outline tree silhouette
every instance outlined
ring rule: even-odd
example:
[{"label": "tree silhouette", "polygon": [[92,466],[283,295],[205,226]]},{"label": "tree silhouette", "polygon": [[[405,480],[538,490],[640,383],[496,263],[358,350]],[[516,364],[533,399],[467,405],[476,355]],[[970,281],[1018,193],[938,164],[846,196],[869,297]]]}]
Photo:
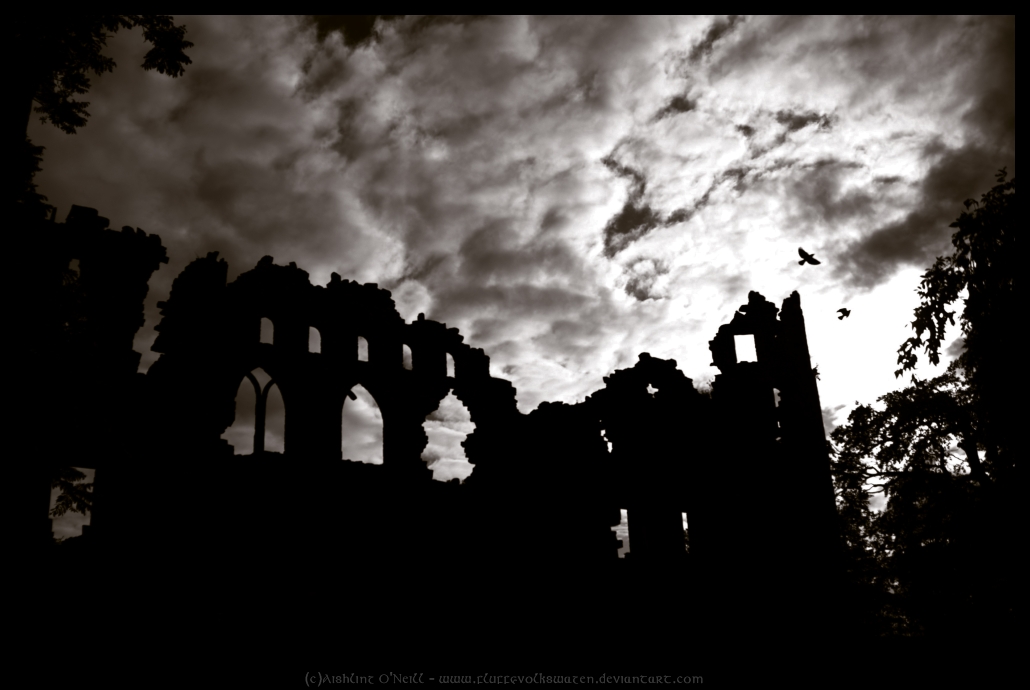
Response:
[{"label": "tree silhouette", "polygon": [[1009,454],[1015,409],[1007,400],[1011,379],[1012,355],[1015,351],[1017,330],[1021,330],[1015,294],[1015,282],[1019,257],[1016,239],[1015,179],[1006,182],[1006,170],[997,173],[997,184],[977,202],[971,199],[964,202],[967,210],[950,226],[958,229],[952,238],[956,250],[951,256],[939,258],[923,276],[919,291],[921,301],[912,324],[915,334],[899,348],[897,376],[914,368],[917,361],[916,350],[922,346],[932,363],[937,364],[947,324],[954,325],[954,312],[946,309],[967,291],[959,324],[965,340],[963,351],[955,364],[967,385],[979,442],[986,452],[988,464],[994,472],[1007,472],[1014,459]]},{"label": "tree silhouette", "polygon": [[[37,192],[33,178],[40,168],[44,147],[34,145],[26,133],[34,111],[43,123],[49,122],[70,135],[87,123],[89,102],[76,100],[77,96],[87,93],[91,85],[89,72],[99,75],[113,71],[117,63],[102,52],[108,37],[122,29],[142,28],[144,40],[152,44],[141,66],[177,78],[191,61],[184,51],[194,45],[184,39],[186,26],[176,26],[169,15],[80,15],[64,13],[45,17],[41,14],[21,13],[14,17],[14,54],[23,61],[14,74],[14,101],[20,109],[20,117],[11,118],[10,149],[7,196],[18,217],[26,220],[42,218],[56,210]],[[50,484],[62,492],[50,517],[59,517],[69,510],[85,514],[90,511],[92,483],[81,483],[85,475],[70,467],[50,466]],[[64,323],[66,344],[75,350],[84,347],[81,308],[83,294],[76,272],[70,269],[66,270],[56,306]]]},{"label": "tree silhouette", "polygon": [[[916,366],[916,350],[922,346],[932,362],[938,363],[947,324],[954,324],[954,313],[947,308],[966,294],[960,322],[965,341],[962,353],[941,376],[924,381],[913,376],[911,386],[879,397],[880,406],[859,405],[831,436],[835,444],[834,481],[850,559],[852,583],[878,632],[936,636],[954,635],[971,626],[999,633],[1013,625],[1016,590],[1013,552],[1016,519],[1012,427],[1015,409],[1004,390],[1019,321],[1015,311],[1015,179],[1006,182],[1004,169],[998,173],[997,184],[977,202],[969,199],[955,226],[953,255],[938,258],[922,277],[912,336],[900,347],[896,377]],[[884,511],[876,516],[868,507],[872,493],[881,493],[886,500]]]},{"label": "tree silhouette", "polygon": [[83,472],[71,467],[62,467],[52,476],[51,488],[61,490],[55,506],[50,512],[50,517],[55,518],[63,516],[69,511],[87,515],[92,510],[92,495],[93,483],[82,481],[87,477]]},{"label": "tree silhouette", "polygon": [[121,29],[142,28],[144,40],[152,44],[141,66],[177,78],[191,61],[184,51],[194,45],[184,39],[186,26],[175,26],[170,15],[86,15],[64,14],[46,17],[28,13],[15,15],[14,54],[24,61],[14,75],[14,101],[21,109],[21,117],[12,119],[11,144],[15,153],[12,196],[15,203],[31,207],[41,214],[52,209],[36,191],[33,176],[39,169],[43,148],[33,145],[26,135],[32,112],[38,113],[42,122],[49,122],[70,135],[87,123],[89,102],[75,100],[75,96],[87,93],[91,84],[88,71],[98,75],[113,71],[116,61],[102,53],[108,37]]}]

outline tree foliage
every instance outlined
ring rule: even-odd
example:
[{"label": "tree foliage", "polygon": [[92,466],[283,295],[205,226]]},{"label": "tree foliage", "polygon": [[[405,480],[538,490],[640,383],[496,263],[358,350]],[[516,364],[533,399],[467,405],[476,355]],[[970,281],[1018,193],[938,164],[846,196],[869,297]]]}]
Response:
[{"label": "tree foliage", "polygon": [[[33,178],[40,169],[44,147],[34,145],[26,134],[33,111],[45,123],[49,123],[70,134],[87,123],[89,102],[77,100],[77,96],[87,93],[91,85],[89,74],[101,75],[116,68],[116,61],[102,53],[108,38],[122,29],[142,28],[143,39],[152,46],[143,59],[142,68],[176,77],[181,76],[191,60],[184,52],[194,44],[185,40],[185,26],[176,26],[170,15],[95,15],[60,13],[45,16],[31,13],[15,13],[13,54],[22,62],[13,73],[15,107],[20,108],[20,117],[11,118],[9,128],[8,201],[28,217],[41,217],[55,210],[37,190]],[[50,517],[60,517],[69,511],[88,514],[92,505],[92,482],[84,482],[85,474],[73,468],[60,466],[51,473],[51,488],[61,491]],[[79,310],[81,291],[75,276],[66,271],[61,306],[66,312],[69,334],[74,337],[80,329],[75,317]]]},{"label": "tree foliage", "polygon": [[184,51],[194,45],[184,39],[186,26],[175,26],[170,15],[63,15],[47,18],[20,15],[15,21],[15,42],[18,54],[24,56],[27,65],[20,80],[23,107],[38,113],[42,122],[49,122],[68,133],[75,133],[76,129],[86,124],[89,103],[75,100],[75,96],[87,93],[91,85],[88,72],[99,76],[116,68],[115,61],[102,53],[108,37],[122,29],[142,28],[144,40],[152,44],[142,63],[143,69],[180,77],[191,60]]},{"label": "tree foliage", "polygon": [[[1013,404],[1004,391],[1011,373],[1015,331],[1015,180],[1007,181],[1002,169],[993,188],[978,201],[966,200],[966,209],[952,225],[954,253],[940,258],[923,274],[912,328],[916,333],[900,347],[897,376],[914,368],[919,347],[937,364],[948,326],[956,325],[951,305],[964,299],[959,325],[964,338],[964,350],[943,375],[925,381],[913,376],[910,386],[879,397],[877,406],[859,405],[831,436],[835,446],[833,469],[838,508],[845,522],[845,539],[850,557],[852,583],[880,633],[947,636],[971,625],[997,630],[1013,623],[1016,592],[1012,554],[1016,536],[1014,464],[1012,445]],[[870,509],[870,499],[879,494],[884,506],[879,515]]]},{"label": "tree foliage", "polygon": [[141,67],[174,77],[181,76],[191,60],[184,51],[194,45],[185,39],[186,26],[176,26],[170,15],[89,15],[59,14],[54,17],[25,13],[16,15],[14,22],[14,54],[23,61],[14,78],[14,100],[21,109],[21,118],[11,118],[20,131],[10,131],[14,185],[11,196],[16,204],[34,209],[41,214],[53,210],[45,201],[46,197],[37,193],[33,178],[40,168],[43,148],[33,145],[27,136],[27,127],[34,111],[44,123],[49,122],[70,135],[87,123],[89,102],[77,100],[77,96],[87,93],[91,85],[89,72],[98,76],[115,69],[116,61],[102,53],[109,36],[123,29],[141,28],[144,40],[153,45],[144,58]]},{"label": "tree foliage", "polygon": [[50,512],[50,517],[55,518],[61,517],[70,511],[88,515],[92,508],[92,498],[93,482],[84,482],[86,475],[78,469],[70,467],[61,467],[55,469],[51,479],[51,488],[61,490],[55,505]]}]

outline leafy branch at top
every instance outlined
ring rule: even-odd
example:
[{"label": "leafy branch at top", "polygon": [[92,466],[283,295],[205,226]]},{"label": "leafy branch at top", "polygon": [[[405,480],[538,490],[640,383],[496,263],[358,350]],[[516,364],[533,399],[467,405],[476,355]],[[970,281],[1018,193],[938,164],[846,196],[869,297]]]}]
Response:
[{"label": "leafy branch at top", "polygon": [[89,514],[92,508],[92,498],[93,482],[84,482],[86,476],[83,472],[71,467],[56,468],[51,480],[51,489],[61,489],[54,508],[50,512],[50,517],[55,518],[61,517],[70,511],[79,513],[84,515]]},{"label": "leafy branch at top", "polygon": [[[917,361],[917,351],[921,346],[932,363],[938,364],[947,325],[955,325],[955,312],[947,309],[965,290],[969,292],[960,319],[962,332],[967,339],[967,353],[978,349],[969,347],[969,339],[988,329],[982,328],[998,317],[998,297],[1013,294],[1016,256],[1015,247],[1015,179],[1006,182],[1007,172],[1003,167],[996,175],[997,184],[977,201],[970,199],[965,200],[965,210],[951,226],[958,229],[951,239],[956,251],[948,257],[938,257],[934,265],[923,274],[918,292],[920,299],[912,325],[915,335],[904,342],[898,351],[896,377],[914,368]],[[964,355],[963,368],[975,367],[980,363]]]}]

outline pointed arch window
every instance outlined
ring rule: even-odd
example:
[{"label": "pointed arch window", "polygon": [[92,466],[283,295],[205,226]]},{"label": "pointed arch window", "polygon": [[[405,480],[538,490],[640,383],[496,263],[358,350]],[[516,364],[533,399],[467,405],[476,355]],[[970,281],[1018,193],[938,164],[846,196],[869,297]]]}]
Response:
[{"label": "pointed arch window", "polygon": [[238,454],[247,454],[248,447],[253,454],[267,451],[284,452],[284,430],[285,412],[281,392],[275,381],[263,370],[259,368],[245,374],[237,390],[234,421],[222,436],[235,448]]},{"label": "pointed arch window", "polygon": [[362,385],[357,384],[348,393],[343,405],[341,425],[341,455],[343,459],[371,464],[383,464],[383,422],[382,413],[373,396]]}]

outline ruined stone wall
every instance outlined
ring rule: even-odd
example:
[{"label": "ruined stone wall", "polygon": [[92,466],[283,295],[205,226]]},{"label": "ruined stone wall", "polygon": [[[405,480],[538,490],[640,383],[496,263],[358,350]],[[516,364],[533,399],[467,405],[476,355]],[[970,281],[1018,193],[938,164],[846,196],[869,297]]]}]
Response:
[{"label": "ruined stone wall", "polygon": [[[24,456],[15,463],[15,483],[34,487],[17,497],[26,502],[24,514],[40,516],[32,524],[43,524],[50,497],[50,476],[56,466],[94,467],[101,478],[113,467],[126,462],[136,443],[141,379],[137,372],[140,354],[132,350],[134,334],[143,325],[143,303],[152,273],[168,260],[159,237],[126,226],[119,231],[108,229],[109,221],[94,210],[73,205],[64,223],[16,217],[13,266],[14,308],[9,315],[13,357],[19,371],[15,379],[15,415],[12,421]],[[106,518],[102,508],[92,517],[97,524]],[[104,492],[98,481],[97,497]]]},{"label": "ruined stone wall", "polygon": [[[491,575],[515,567],[552,567],[557,571],[624,568],[613,531],[623,508],[629,512],[630,562],[645,570],[695,571],[722,597],[754,602],[797,599],[805,572],[818,573],[834,540],[834,514],[819,402],[797,292],[778,309],[755,292],[709,344],[719,372],[710,395],[701,395],[673,361],[642,354],[634,366],[606,376],[604,387],[579,404],[545,403],[526,416],[517,410],[513,384],[490,375],[488,355],[464,342],[458,330],[420,316],[409,324],[400,317],[388,290],[333,277],[327,286],[312,285],[307,273],[294,265],[277,266],[270,256],[229,283],[227,263],[214,252],[189,264],[173,283],[153,348],[162,355],[145,376],[135,374],[139,354],[130,352],[148,276],[165,257],[158,240],[139,231],[112,233],[96,214],[78,210],[58,233],[71,232],[49,270],[55,275],[73,247],[93,247],[80,253],[82,283],[90,298],[80,339],[60,376],[73,377],[95,402],[97,393],[75,370],[89,363],[117,384],[105,388],[104,412],[87,412],[86,396],[53,408],[50,418],[78,431],[107,463],[98,477],[96,534],[109,545],[148,544],[191,562],[257,564],[331,547],[335,560],[400,572],[413,561],[488,586]],[[221,436],[234,421],[236,393],[243,379],[259,367],[271,376],[285,403],[285,452],[238,456]],[[451,389],[467,408],[476,427],[463,444],[474,474],[462,484],[434,483],[421,455],[428,442],[422,425]],[[351,390],[360,383],[375,399],[383,415],[383,466],[341,462],[341,415]],[[739,362],[733,341],[736,335],[754,336],[757,362]],[[54,323],[39,321],[52,358],[63,341]],[[273,342],[261,342],[262,318],[273,325]],[[320,352],[307,351],[311,328],[318,330]],[[690,553],[684,547],[682,514],[690,523]],[[368,361],[359,360],[358,337],[368,342]],[[116,407],[115,425],[100,417]],[[405,346],[411,350],[411,368],[403,366]]]}]

